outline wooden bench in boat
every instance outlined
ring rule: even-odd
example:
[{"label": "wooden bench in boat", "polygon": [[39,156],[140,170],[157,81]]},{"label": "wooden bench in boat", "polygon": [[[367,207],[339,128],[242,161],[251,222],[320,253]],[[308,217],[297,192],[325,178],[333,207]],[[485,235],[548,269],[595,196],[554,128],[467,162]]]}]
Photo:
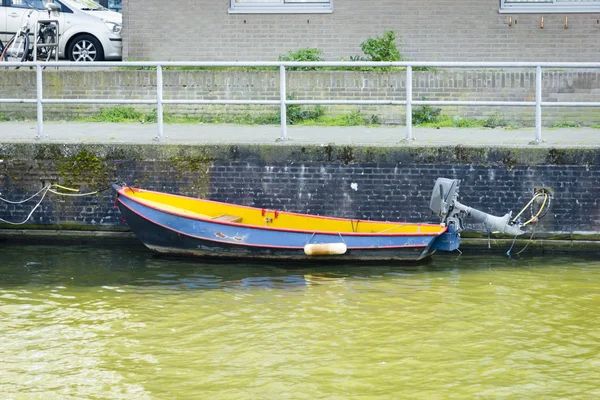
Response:
[{"label": "wooden bench in boat", "polygon": [[242,221],[242,217],[224,214],[211,218],[212,220],[219,221],[230,222],[239,223]]}]

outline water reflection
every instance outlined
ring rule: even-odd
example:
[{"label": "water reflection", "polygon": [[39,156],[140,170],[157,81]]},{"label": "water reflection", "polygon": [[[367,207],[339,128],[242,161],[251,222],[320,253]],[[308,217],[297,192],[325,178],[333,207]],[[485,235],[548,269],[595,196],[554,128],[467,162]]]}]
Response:
[{"label": "water reflection", "polygon": [[113,245],[107,248],[93,246],[11,245],[0,243],[3,260],[0,264],[0,284],[5,285],[45,285],[65,282],[72,286],[129,285],[142,288],[158,287],[175,290],[207,290],[237,287],[248,288],[296,289],[311,285],[345,279],[360,280],[401,278],[405,280],[415,276],[423,283],[436,274],[443,274],[450,280],[460,280],[461,273],[493,270],[502,273],[509,270],[520,275],[541,273],[545,265],[561,264],[562,269],[589,267],[594,258],[564,256],[551,258],[535,256],[526,258],[512,259],[496,254],[487,257],[475,256],[437,255],[432,259],[417,263],[339,264],[300,264],[287,262],[247,263],[236,261],[218,261],[165,257],[152,254],[139,244]]}]

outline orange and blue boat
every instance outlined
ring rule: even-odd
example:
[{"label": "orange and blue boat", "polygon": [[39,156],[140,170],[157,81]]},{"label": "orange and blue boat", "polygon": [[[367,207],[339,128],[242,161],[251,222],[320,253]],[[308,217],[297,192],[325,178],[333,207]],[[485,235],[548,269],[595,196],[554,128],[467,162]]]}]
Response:
[{"label": "orange and blue boat", "polygon": [[242,206],[120,186],[117,190],[116,202],[126,222],[138,238],[149,248],[158,253],[189,256],[259,259],[304,260],[310,259],[327,260],[419,260],[429,256],[440,248],[436,242],[448,251],[452,246],[458,247],[458,236],[439,224],[419,224],[334,218]]},{"label": "orange and blue boat", "polygon": [[366,260],[380,261],[389,260],[420,260],[430,256],[439,250],[452,251],[459,247],[461,222],[458,214],[452,212],[458,188],[458,180],[439,178],[429,206],[443,219],[440,224],[412,223],[336,218],[250,207],[133,188],[123,184],[114,186],[117,193],[115,201],[129,227],[148,248],[159,253],[174,255],[262,260],[335,260],[339,261]]}]

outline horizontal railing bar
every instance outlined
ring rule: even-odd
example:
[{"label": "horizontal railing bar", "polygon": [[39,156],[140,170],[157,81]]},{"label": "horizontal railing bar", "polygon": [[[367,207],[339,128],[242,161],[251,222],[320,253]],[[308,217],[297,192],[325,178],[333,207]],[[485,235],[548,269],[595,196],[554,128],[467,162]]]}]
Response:
[{"label": "horizontal railing bar", "polygon": [[37,103],[37,99],[4,99],[0,98],[0,103]]},{"label": "horizontal railing bar", "polygon": [[[285,104],[305,105],[406,105],[406,101],[370,100],[288,100]],[[418,105],[441,105],[464,106],[535,106],[535,102],[486,101],[415,101],[411,104]],[[42,102],[49,104],[156,104],[156,100],[96,99],[43,99]],[[170,100],[163,100],[163,104],[199,104],[264,105],[278,105],[281,103],[276,100],[184,100],[172,99]],[[600,102],[542,102],[542,106],[579,107],[600,107]],[[36,99],[4,99],[0,98],[0,103],[36,103]]]},{"label": "horizontal railing bar", "polygon": [[401,100],[395,101],[397,100],[345,100],[339,99],[341,100],[287,100],[285,104],[308,105],[336,105],[338,104],[343,105],[347,104],[352,105],[405,105],[406,101]]},{"label": "horizontal railing bar", "polygon": [[[368,100],[288,100],[285,104],[305,105],[406,105],[406,101]],[[417,105],[440,105],[463,106],[534,106],[535,102],[486,101],[413,101],[412,104]],[[137,100],[115,99],[43,99],[41,102],[49,104],[156,104],[156,100]],[[163,104],[219,104],[242,105],[278,105],[281,103],[276,100],[182,100],[172,99],[170,100],[163,100]],[[600,107],[600,102],[542,102],[542,106],[579,107]],[[36,103],[36,99],[4,99],[0,98],[0,103]]]},{"label": "horizontal railing bar", "polygon": [[541,102],[542,106],[564,106],[569,107],[567,106],[582,107],[600,107],[600,102]]},{"label": "horizontal railing bar", "polygon": [[535,106],[536,102],[528,102],[506,101],[416,101],[416,100],[411,103],[417,105],[445,105],[468,106]]},{"label": "horizontal railing bar", "polygon": [[288,67],[405,67],[409,66],[416,67],[437,67],[444,68],[448,67],[499,68],[534,68],[538,66],[545,68],[600,68],[600,62],[424,62],[415,61],[389,62],[362,61],[358,62],[342,61],[299,62],[283,61],[165,61],[137,61],[84,63],[65,61],[41,61],[39,62],[2,62],[1,66],[12,67],[28,67],[38,64],[49,67],[79,67],[83,68],[108,67],[118,68],[125,67],[155,67],[159,65],[166,67],[275,67],[283,66]]},{"label": "horizontal railing bar", "polygon": [[54,104],[156,104],[156,100],[147,100],[125,99],[43,99],[41,103]]},{"label": "horizontal railing bar", "polygon": [[281,101],[277,100],[202,100],[180,99],[182,100],[174,99],[164,100],[161,102],[164,104],[238,104],[242,105],[246,104],[257,105],[279,105]]}]

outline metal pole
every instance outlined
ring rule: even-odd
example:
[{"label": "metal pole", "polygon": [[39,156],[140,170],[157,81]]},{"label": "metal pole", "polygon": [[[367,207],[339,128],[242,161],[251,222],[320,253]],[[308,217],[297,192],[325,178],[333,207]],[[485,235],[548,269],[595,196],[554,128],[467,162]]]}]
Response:
[{"label": "metal pole", "polygon": [[287,117],[286,112],[286,73],[284,65],[280,65],[280,110],[281,128],[281,132],[279,140],[283,141],[287,140],[287,128],[286,121]]},{"label": "metal pole", "polygon": [[164,136],[163,115],[163,83],[162,66],[157,64],[157,112],[158,134],[157,139],[162,140]]},{"label": "metal pole", "polygon": [[43,96],[43,88],[42,69],[41,64],[37,61],[36,68],[36,90],[37,112],[37,134],[36,139],[41,139],[43,134],[43,106],[42,102]]},{"label": "metal pole", "polygon": [[406,140],[408,141],[412,140],[412,66],[406,66]]},{"label": "metal pole", "polygon": [[541,105],[542,101],[542,77],[541,66],[538,65],[536,68],[536,109],[535,124],[536,136],[535,143],[542,143],[541,133],[542,119],[541,121],[542,115]]}]

